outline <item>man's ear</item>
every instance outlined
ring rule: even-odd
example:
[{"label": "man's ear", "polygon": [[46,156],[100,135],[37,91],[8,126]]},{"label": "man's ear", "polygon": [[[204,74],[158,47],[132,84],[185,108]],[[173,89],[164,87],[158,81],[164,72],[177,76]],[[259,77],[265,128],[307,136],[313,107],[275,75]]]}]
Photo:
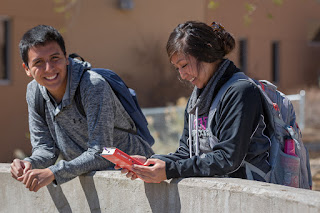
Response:
[{"label": "man's ear", "polygon": [[33,77],[31,74],[30,70],[26,64],[24,63],[22,63],[23,68],[24,68],[27,75],[27,76],[32,77]]}]

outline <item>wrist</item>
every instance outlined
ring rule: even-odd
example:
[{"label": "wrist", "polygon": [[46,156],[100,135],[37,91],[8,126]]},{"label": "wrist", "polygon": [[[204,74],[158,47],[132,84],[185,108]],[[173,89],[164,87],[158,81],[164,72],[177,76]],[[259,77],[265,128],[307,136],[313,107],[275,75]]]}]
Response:
[{"label": "wrist", "polygon": [[51,183],[53,180],[54,182],[55,178],[54,173],[48,168],[45,169],[47,173]]}]

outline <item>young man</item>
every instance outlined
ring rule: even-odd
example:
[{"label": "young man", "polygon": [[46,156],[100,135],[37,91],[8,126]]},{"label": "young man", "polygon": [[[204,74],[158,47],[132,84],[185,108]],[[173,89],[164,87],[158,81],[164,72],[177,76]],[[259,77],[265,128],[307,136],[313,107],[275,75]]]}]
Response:
[{"label": "young man", "polygon": [[[113,165],[100,156],[103,147],[116,147],[130,154],[138,154],[150,157],[153,153],[149,144],[137,135],[128,133],[136,130],[135,124],[123,107],[106,80],[97,73],[90,71],[91,64],[67,57],[63,37],[52,26],[39,25],[26,32],[20,42],[19,47],[26,75],[35,79],[28,84],[26,98],[28,103],[30,136],[32,147],[32,155],[23,160],[15,159],[11,165],[11,171],[12,177],[23,183],[31,191],[36,191],[52,182],[56,184],[61,184],[87,172],[106,169]],[[76,89],[79,89],[85,116],[79,112],[75,99]],[[45,102],[45,116],[40,115],[37,104],[37,93]],[[56,163],[59,154],[64,158]],[[37,87],[41,88],[40,92],[36,93]]]}]

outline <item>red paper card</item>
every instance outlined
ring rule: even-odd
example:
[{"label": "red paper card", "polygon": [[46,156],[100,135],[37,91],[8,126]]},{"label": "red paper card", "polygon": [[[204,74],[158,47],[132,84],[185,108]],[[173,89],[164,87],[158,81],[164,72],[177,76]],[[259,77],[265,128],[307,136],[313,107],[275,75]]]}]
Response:
[{"label": "red paper card", "polygon": [[117,148],[111,147],[104,147],[104,149],[102,153],[101,152],[101,156],[122,168],[127,168],[125,169],[131,170],[133,164],[143,165],[141,162],[133,158],[127,154]]}]

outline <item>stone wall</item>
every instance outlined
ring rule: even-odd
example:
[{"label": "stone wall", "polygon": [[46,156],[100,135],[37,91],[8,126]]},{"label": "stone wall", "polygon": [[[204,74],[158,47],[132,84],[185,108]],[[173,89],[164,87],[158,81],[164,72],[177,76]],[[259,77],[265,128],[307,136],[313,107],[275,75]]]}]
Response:
[{"label": "stone wall", "polygon": [[0,164],[0,212],[27,212],[25,213],[49,212],[160,212],[244,212],[248,213],[253,212],[265,213],[288,212],[320,212],[320,193],[315,191],[294,188],[270,184],[254,181],[243,180],[231,178],[197,178],[175,179],[157,184],[149,184],[139,180],[132,181],[128,179],[118,171],[105,171],[92,173],[72,180],[57,187],[50,185],[41,189],[36,193],[28,191],[22,184],[11,177],[9,164]]}]

